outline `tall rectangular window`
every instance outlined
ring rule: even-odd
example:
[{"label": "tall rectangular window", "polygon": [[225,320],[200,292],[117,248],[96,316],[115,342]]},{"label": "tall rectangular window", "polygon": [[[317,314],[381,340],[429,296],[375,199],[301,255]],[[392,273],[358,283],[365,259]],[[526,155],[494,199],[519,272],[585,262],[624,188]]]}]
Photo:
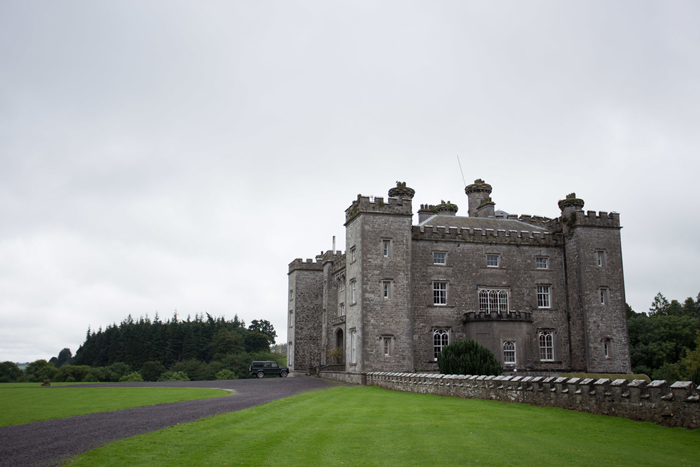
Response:
[{"label": "tall rectangular window", "polygon": [[356,261],[356,247],[353,246],[350,251],[351,255],[350,254],[351,258],[350,262],[353,263]]},{"label": "tall rectangular window", "polygon": [[392,336],[384,336],[382,339],[383,348],[383,352],[385,356],[391,356],[392,346]]},{"label": "tall rectangular window", "polygon": [[384,257],[389,257],[390,251],[390,240],[382,240],[382,253]]},{"label": "tall rectangular window", "polygon": [[433,304],[435,305],[442,306],[446,305],[447,301],[447,282],[439,281],[435,281],[437,282],[433,282]]},{"label": "tall rectangular window", "polygon": [[536,259],[536,268],[539,269],[548,269],[548,258],[543,257],[539,257],[537,258]]},{"label": "tall rectangular window", "polygon": [[503,359],[505,364],[516,364],[516,346],[514,341],[505,341],[503,344]]},{"label": "tall rectangular window", "polygon": [[293,311],[294,310],[290,310],[289,313],[288,318],[289,324],[288,322],[288,327],[292,328],[294,324]]},{"label": "tall rectangular window", "polygon": [[539,331],[539,339],[540,361],[554,361],[553,344],[553,331]]},{"label": "tall rectangular window", "polygon": [[443,329],[433,330],[434,360],[437,361],[438,356],[442,349],[449,344],[449,334],[448,330]]},{"label": "tall rectangular window", "polygon": [[606,288],[600,288],[599,291],[599,298],[600,304],[604,306],[608,304],[608,289]]},{"label": "tall rectangular window", "polygon": [[289,292],[289,301],[293,301],[293,295],[294,297],[293,290],[294,289],[290,289]]},{"label": "tall rectangular window", "polygon": [[382,284],[382,290],[383,298],[388,299],[390,298],[391,286],[391,281],[383,281]]},{"label": "tall rectangular window", "polygon": [[356,303],[357,299],[356,280],[352,279],[354,280],[351,280],[351,303],[354,304]]},{"label": "tall rectangular window", "polygon": [[352,364],[356,364],[357,360],[357,354],[356,350],[357,346],[357,339],[356,330],[351,330],[351,356],[350,354]]},{"label": "tall rectangular window", "polygon": [[537,300],[538,308],[550,308],[550,286],[537,286]]},{"label": "tall rectangular window", "polygon": [[339,316],[345,316],[346,312],[345,309],[345,305],[344,303],[340,303],[339,306]]},{"label": "tall rectangular window", "polygon": [[445,265],[446,263],[446,253],[444,252],[433,252],[433,264],[440,265]]},{"label": "tall rectangular window", "polygon": [[604,343],[604,355],[606,359],[609,358],[610,358],[610,354],[609,343],[607,340]]},{"label": "tall rectangular window", "polygon": [[486,259],[487,261],[487,267],[498,267],[499,265],[499,256],[497,255],[487,255]]},{"label": "tall rectangular window", "polygon": [[606,264],[605,251],[601,250],[597,251],[596,252],[596,263],[598,267],[605,267]]}]

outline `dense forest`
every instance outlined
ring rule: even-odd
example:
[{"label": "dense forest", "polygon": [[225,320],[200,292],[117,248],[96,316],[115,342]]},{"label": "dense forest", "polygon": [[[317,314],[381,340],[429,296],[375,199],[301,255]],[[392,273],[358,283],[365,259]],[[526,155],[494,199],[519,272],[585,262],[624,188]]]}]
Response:
[{"label": "dense forest", "polygon": [[265,320],[253,320],[247,328],[237,315],[230,321],[207,314],[180,320],[176,313],[171,320],[161,321],[158,316],[151,320],[147,317],[134,320],[130,315],[118,325],[114,324],[95,332],[88,329],[85,341],[73,356],[69,349],[63,349],[58,356],[48,361],[40,360],[30,363],[23,372],[12,362],[0,363],[0,382],[15,381],[41,381],[48,379],[55,381],[160,381],[183,380],[232,379],[249,377],[248,367],[253,360],[276,360],[283,365],[286,359],[284,355],[270,353],[270,345],[275,343],[276,333],[271,323]]},{"label": "dense forest", "polygon": [[663,379],[671,382],[679,380],[691,380],[700,385],[700,293],[695,300],[689,296],[682,304],[676,300],[669,301],[659,292],[652,303],[648,313],[637,313],[628,306],[627,313],[632,369],[633,373],[643,373],[654,379]]}]

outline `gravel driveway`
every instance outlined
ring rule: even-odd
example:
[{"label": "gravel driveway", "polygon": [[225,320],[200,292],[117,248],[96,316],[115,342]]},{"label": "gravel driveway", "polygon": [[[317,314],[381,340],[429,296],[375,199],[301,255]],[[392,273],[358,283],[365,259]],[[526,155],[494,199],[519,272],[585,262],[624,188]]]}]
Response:
[{"label": "gravel driveway", "polygon": [[[106,383],[90,385],[80,385],[80,387],[186,387],[232,389],[238,394],[232,396],[164,404],[37,422],[16,426],[0,427],[0,466],[58,465],[65,459],[95,448],[108,442],[162,429],[180,423],[193,422],[201,418],[240,410],[307,391],[325,389],[340,385],[323,379],[304,377],[290,377],[220,381],[150,383]],[[39,388],[35,390],[63,390],[67,387],[56,387],[51,389]]]}]

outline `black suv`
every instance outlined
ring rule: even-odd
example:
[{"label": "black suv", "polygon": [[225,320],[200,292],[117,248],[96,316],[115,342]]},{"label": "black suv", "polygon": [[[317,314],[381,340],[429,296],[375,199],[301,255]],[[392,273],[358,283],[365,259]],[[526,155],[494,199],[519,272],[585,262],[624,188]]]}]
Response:
[{"label": "black suv", "polygon": [[280,367],[277,362],[271,361],[253,361],[249,367],[249,371],[252,375],[256,375],[258,378],[262,378],[267,375],[278,375],[281,377],[286,377],[290,370],[286,367]]}]

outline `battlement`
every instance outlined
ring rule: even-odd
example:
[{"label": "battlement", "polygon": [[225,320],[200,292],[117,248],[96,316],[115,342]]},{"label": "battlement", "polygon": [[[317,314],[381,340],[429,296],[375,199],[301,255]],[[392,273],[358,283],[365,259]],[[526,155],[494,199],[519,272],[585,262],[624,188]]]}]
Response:
[{"label": "battlement", "polygon": [[296,270],[305,270],[322,271],[324,262],[322,260],[320,261],[309,259],[304,260],[300,258],[298,258],[289,263],[289,273],[290,273]]},{"label": "battlement", "polygon": [[363,196],[358,194],[357,198],[346,211],[346,224],[356,217],[361,213],[366,213],[390,215],[412,216],[412,204],[411,199],[399,197],[390,197],[385,201],[383,197],[377,197]]},{"label": "battlement", "polygon": [[648,421],[667,426],[693,429],[700,427],[700,390],[691,382],[677,382],[672,385],[663,380],[648,382],[641,380],[629,381],[625,379],[604,379],[530,376],[454,375],[407,373],[371,372],[366,374],[366,384],[393,390],[437,395],[524,403],[544,407],[557,407],[597,414],[617,416],[640,421]]},{"label": "battlement", "polygon": [[620,223],[620,217],[619,213],[613,212],[609,213],[605,211],[595,212],[597,211],[588,211],[578,210],[572,212],[568,215],[564,215],[560,218],[554,220],[550,229],[555,231],[562,230],[565,225],[570,229],[581,226],[591,227],[612,228],[621,228]]},{"label": "battlement", "polygon": [[421,226],[412,226],[412,240],[445,241],[480,243],[491,243],[546,246],[560,246],[564,243],[560,234],[553,234],[549,232],[518,230],[449,227],[443,226]]}]

